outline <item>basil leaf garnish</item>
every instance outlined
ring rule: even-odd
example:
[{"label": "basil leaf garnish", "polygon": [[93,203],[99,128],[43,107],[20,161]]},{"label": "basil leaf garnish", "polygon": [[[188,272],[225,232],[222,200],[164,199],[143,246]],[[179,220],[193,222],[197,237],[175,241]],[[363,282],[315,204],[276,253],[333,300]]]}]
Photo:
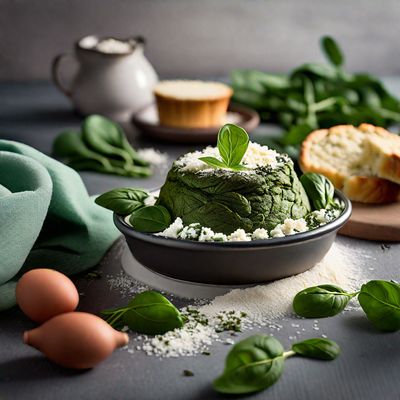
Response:
[{"label": "basil leaf garnish", "polygon": [[358,298],[359,302],[367,317],[377,329],[384,331],[396,331],[400,329],[400,285],[395,282],[379,280],[373,280],[363,285],[362,286]]},{"label": "basil leaf garnish", "polygon": [[325,360],[332,360],[336,358],[340,353],[340,348],[338,344],[328,339],[322,338],[313,338],[309,339],[296,343],[292,345],[292,349],[296,354],[304,357]]},{"label": "basil leaf garnish", "polygon": [[229,167],[234,166],[240,165],[243,157],[246,152],[249,142],[249,138],[247,132],[242,128],[236,125],[232,124],[225,124],[220,130],[218,134],[218,141],[217,143],[218,149],[223,160]]},{"label": "basil leaf garnish", "polygon": [[304,174],[299,178],[308,196],[314,210],[324,209],[328,208],[334,204],[334,187],[330,180],[324,176],[320,174],[311,172]]},{"label": "basil leaf garnish", "polygon": [[356,293],[349,293],[335,285],[326,284],[308,288],[305,289],[296,294],[293,301],[293,307],[296,314],[303,317],[310,318],[322,318],[336,315],[344,310],[350,299],[356,295]]},{"label": "basil leaf garnish", "polygon": [[219,130],[218,137],[217,146],[222,159],[222,161],[214,157],[201,157],[199,159],[212,166],[218,168],[225,168],[239,171],[248,169],[245,166],[240,164],[247,150],[249,142],[249,138],[247,132],[242,128],[233,124],[226,124]]},{"label": "basil leaf garnish", "polygon": [[106,317],[106,321],[113,327],[120,327],[124,324],[128,326],[133,331],[150,335],[163,334],[169,331],[183,326],[183,319],[179,311],[171,302],[158,292],[154,291],[146,291],[137,295],[130,301],[126,307],[122,307],[110,310],[105,310],[101,313]]},{"label": "basil leaf garnish", "polygon": [[146,206],[138,209],[133,212],[130,217],[129,221],[133,228],[138,231],[143,232],[147,232],[151,233],[163,231],[165,229],[171,224],[171,216],[169,212],[165,207],[157,205],[152,206]]},{"label": "basil leaf garnish", "polygon": [[115,189],[102,194],[95,199],[96,204],[113,211],[118,214],[124,215],[128,215],[139,208],[144,207],[144,200],[150,196],[148,192],[140,189],[124,188],[118,188],[120,189]]},{"label": "basil leaf garnish", "polygon": [[214,157],[208,156],[204,156],[206,157],[202,157],[198,158],[202,161],[203,161],[209,165],[218,168],[227,168],[227,165],[222,161]]},{"label": "basil leaf garnish", "polygon": [[263,390],[274,384],[280,377],[284,368],[284,348],[278,340],[270,336],[258,334],[243,340],[233,346],[226,359],[224,373],[213,382],[213,386],[216,391],[229,394],[243,394],[255,392]]}]

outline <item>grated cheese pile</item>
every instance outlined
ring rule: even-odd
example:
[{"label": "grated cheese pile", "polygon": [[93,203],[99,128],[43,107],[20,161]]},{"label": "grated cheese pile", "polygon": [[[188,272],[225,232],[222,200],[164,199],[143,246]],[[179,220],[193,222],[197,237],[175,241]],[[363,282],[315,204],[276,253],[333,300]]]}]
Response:
[{"label": "grated cheese pile", "polygon": [[[278,162],[277,157],[280,155],[274,150],[270,149],[266,146],[263,146],[257,143],[249,142],[247,150],[241,162],[249,168],[253,169],[264,166],[270,166],[273,168],[277,166]],[[222,160],[218,148],[209,146],[202,150],[187,153],[176,161],[175,160],[175,165],[181,168],[182,171],[213,171],[215,169],[198,158],[202,157],[209,156]]]}]

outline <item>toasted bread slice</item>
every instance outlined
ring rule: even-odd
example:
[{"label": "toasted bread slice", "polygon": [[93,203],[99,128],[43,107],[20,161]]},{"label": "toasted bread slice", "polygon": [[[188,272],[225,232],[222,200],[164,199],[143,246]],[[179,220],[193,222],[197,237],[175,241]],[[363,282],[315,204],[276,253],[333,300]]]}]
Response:
[{"label": "toasted bread slice", "polygon": [[368,124],[362,124],[357,128],[350,125],[341,125],[315,131],[309,135],[302,145],[299,163],[303,172],[315,172],[323,174],[331,180],[335,187],[342,190],[352,200],[367,203],[384,203],[397,201],[400,196],[400,160],[400,137],[384,129]]}]

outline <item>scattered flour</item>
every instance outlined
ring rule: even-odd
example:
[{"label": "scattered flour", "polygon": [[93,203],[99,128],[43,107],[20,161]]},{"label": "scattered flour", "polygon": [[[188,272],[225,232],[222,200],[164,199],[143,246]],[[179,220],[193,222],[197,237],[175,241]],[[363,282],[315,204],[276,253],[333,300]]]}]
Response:
[{"label": "scattered flour", "polygon": [[153,165],[165,165],[168,161],[168,156],[166,153],[162,153],[159,151],[153,148],[145,148],[137,150],[137,153],[139,157]]},{"label": "scattered flour", "polygon": [[334,244],[325,258],[312,269],[298,275],[280,280],[267,284],[244,289],[236,289],[222,296],[216,297],[211,303],[200,308],[200,311],[207,316],[212,316],[222,311],[233,310],[239,310],[245,312],[250,320],[256,323],[289,315],[292,313],[292,301],[296,293],[308,287],[320,284],[330,283],[338,285],[347,290],[356,290],[360,285],[360,271],[357,264],[352,264],[337,244]]},{"label": "scattered flour", "polygon": [[[243,289],[235,289],[224,295],[217,297],[209,303],[196,303],[181,310],[187,321],[183,327],[154,337],[143,335],[137,336],[127,348],[129,352],[142,351],[149,355],[164,357],[192,356],[201,353],[206,353],[213,342],[219,342],[229,345],[235,343],[231,336],[227,340],[226,335],[235,336],[237,331],[251,330],[257,328],[268,329],[270,335],[280,331],[288,317],[293,316],[292,307],[292,300],[297,292],[307,287],[328,283],[335,284],[350,291],[357,290],[364,281],[360,267],[363,258],[357,257],[353,263],[346,253],[347,248],[335,243],[325,258],[312,269],[303,273],[267,284]],[[120,275],[109,280],[111,287],[132,294],[137,293],[139,288],[138,283],[128,276]],[[296,324],[291,319],[291,325],[294,330],[293,335],[289,336],[289,340],[297,340],[306,330],[301,324],[303,320],[299,318]],[[311,328],[314,336],[317,332],[322,337],[326,337],[325,333],[320,331],[318,320],[314,320]]]}]

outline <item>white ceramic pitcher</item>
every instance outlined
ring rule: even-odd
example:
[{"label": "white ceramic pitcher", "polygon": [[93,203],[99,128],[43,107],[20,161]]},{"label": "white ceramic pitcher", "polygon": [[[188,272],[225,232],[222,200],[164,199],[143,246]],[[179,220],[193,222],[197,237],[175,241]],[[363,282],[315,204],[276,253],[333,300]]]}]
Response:
[{"label": "white ceramic pitcher", "polygon": [[[122,40],[116,39],[131,44],[130,48],[127,52],[119,53],[102,52],[93,47],[88,47],[84,43],[93,42],[98,42],[103,39],[93,35],[83,38],[76,42],[74,54],[64,53],[55,57],[52,66],[52,75],[54,83],[64,94],[70,98],[78,112],[84,115],[93,114],[99,114],[122,120],[126,120],[131,115],[154,101],[153,94],[153,88],[158,79],[155,71],[143,54],[144,39],[140,37]],[[78,68],[69,85],[64,84],[61,78],[59,69],[61,64],[67,58],[74,58],[78,64]]]}]

